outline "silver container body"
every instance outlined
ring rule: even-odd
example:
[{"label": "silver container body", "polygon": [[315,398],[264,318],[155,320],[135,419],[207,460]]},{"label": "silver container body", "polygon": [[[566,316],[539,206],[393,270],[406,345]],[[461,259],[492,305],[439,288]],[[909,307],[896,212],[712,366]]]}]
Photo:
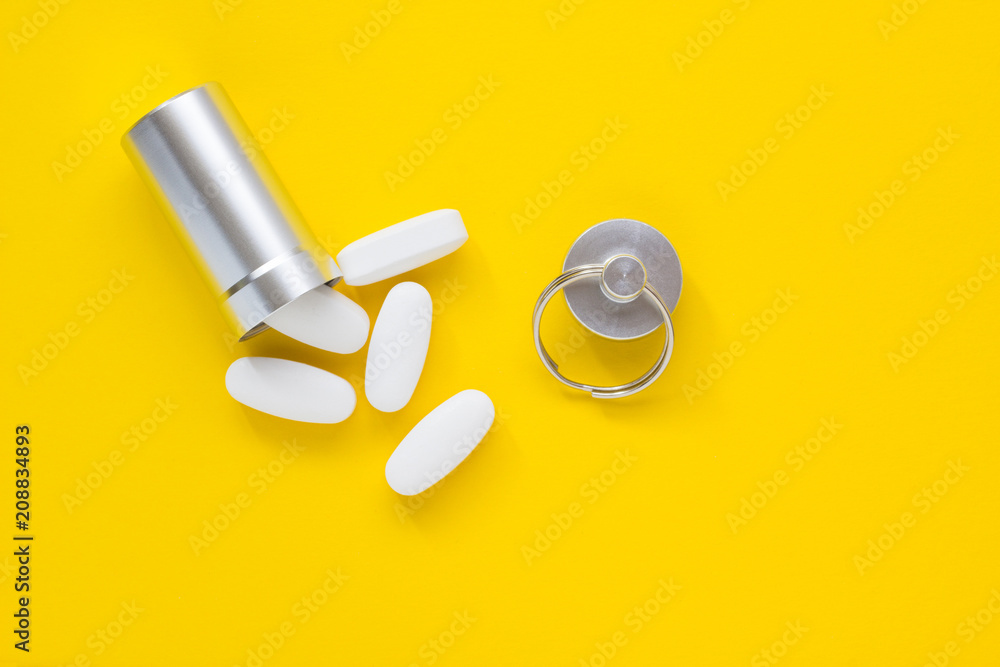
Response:
[{"label": "silver container body", "polygon": [[222,86],[211,82],[177,95],[149,112],[124,134],[121,145],[159,203],[217,298],[225,318],[242,341],[268,328],[265,318],[311,289],[338,281],[342,274],[334,261],[316,240]]}]

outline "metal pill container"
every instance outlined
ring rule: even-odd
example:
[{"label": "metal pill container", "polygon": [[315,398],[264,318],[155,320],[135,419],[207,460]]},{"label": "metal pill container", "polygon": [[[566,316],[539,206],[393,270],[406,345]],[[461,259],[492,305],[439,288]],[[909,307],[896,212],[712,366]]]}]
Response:
[{"label": "metal pill container", "polygon": [[212,81],[177,95],[150,111],[126,132],[122,139],[122,147],[160,204],[220,304],[224,316],[241,341],[269,328],[263,320],[301,295],[321,285],[336,283],[342,275],[337,265],[316,240],[222,86]]}]

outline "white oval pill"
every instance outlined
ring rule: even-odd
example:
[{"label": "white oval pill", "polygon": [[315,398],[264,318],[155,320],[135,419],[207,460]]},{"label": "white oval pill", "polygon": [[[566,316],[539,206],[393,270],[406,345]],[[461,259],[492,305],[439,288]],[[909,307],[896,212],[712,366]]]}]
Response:
[{"label": "white oval pill", "polygon": [[495,414],[494,405],[487,395],[480,391],[471,389],[460,392],[437,407],[421,420],[404,438],[387,461],[385,471],[388,484],[396,492],[403,495],[415,495],[421,493],[453,470],[476,447],[492,426]]},{"label": "white oval pill", "polygon": [[365,285],[398,275],[445,256],[460,247],[469,237],[459,211],[452,209],[442,209],[421,215],[380,230],[350,244],[340,251],[336,260],[348,285]]},{"label": "white oval pill", "polygon": [[352,414],[356,404],[356,394],[352,385],[341,377],[310,365],[283,359],[263,357],[245,357],[236,360],[230,366],[226,375],[226,387],[231,396],[244,405],[278,417],[298,421],[320,423],[339,423]]},{"label": "white oval pill", "polygon": [[404,282],[396,285],[387,294],[374,325],[368,351],[365,376],[365,392],[370,405],[383,412],[393,412],[402,409],[409,401],[419,380],[424,365],[430,338],[433,306],[430,293],[416,282]]},{"label": "white oval pill", "polygon": [[322,285],[307,292],[266,318],[267,324],[285,335],[317,348],[341,354],[348,354],[358,351],[367,339],[370,321],[364,309],[347,297],[326,285]]}]

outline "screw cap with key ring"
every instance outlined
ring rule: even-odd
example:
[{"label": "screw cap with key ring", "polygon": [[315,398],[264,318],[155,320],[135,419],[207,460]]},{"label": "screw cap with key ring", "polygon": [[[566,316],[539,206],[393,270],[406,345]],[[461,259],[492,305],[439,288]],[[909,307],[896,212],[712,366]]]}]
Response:
[{"label": "screw cap with key ring", "polygon": [[[649,386],[660,376],[669,361],[674,346],[674,333],[671,315],[679,299],[682,282],[681,266],[676,252],[666,237],[654,227],[640,221],[622,218],[601,222],[587,230],[573,243],[564,261],[562,274],[545,288],[536,303],[533,314],[533,330],[535,347],[542,362],[552,375],[568,386],[588,392],[595,398],[618,398],[631,395]],[[632,340],[650,334],[664,324],[666,330],[663,348],[654,365],[640,377],[622,385],[598,386],[574,381],[563,376],[541,341],[540,327],[542,315],[549,301],[562,289],[570,311],[584,327],[602,337],[614,340]]]}]

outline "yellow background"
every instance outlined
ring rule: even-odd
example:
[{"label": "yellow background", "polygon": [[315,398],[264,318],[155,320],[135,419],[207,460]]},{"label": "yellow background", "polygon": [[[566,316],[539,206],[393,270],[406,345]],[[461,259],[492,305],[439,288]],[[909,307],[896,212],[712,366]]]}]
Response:
[{"label": "yellow background", "polygon": [[[959,309],[956,294],[999,250],[997,183],[1000,6],[988,0],[907,2],[909,14],[889,1],[817,3],[789,0],[562,3],[556,0],[480,3],[400,0],[390,22],[348,59],[343,49],[388,3],[98,2],[72,0],[45,19],[45,1],[13,0],[4,4],[2,60],[4,349],[9,511],[13,516],[14,426],[32,428],[32,652],[12,648],[13,556],[2,558],[3,660],[29,665],[246,664],[283,622],[295,629],[264,665],[660,664],[923,665],[933,656],[959,666],[994,664],[1000,655],[1000,619],[970,634],[968,623],[1000,587],[997,387],[1000,280],[986,281]],[[118,144],[123,131],[156,103],[207,80],[222,81],[320,240],[330,252],[376,229],[435,208],[458,208],[471,240],[454,255],[408,274],[441,302],[425,371],[413,401],[398,414],[380,415],[363,400],[348,421],[331,427],[288,423],[241,407],[224,391],[224,370],[237,357],[262,353],[304,361],[357,380],[365,354],[341,357],[305,348],[273,332],[234,347],[213,300]],[[576,236],[595,222],[624,215],[654,224],[674,242],[685,270],[673,361],[654,387],[628,400],[601,403],[558,385],[535,358],[529,327],[530,308]],[[502,419],[473,455],[427,497],[408,505],[384,483],[384,462],[403,435],[437,403],[470,386],[490,394]],[[554,300],[545,335],[573,377],[623,380],[647,366],[662,338],[618,345],[580,336],[562,303]],[[438,127],[448,138],[393,191],[384,176]],[[189,540],[242,492],[252,503],[197,556]],[[771,137],[779,148],[724,201],[717,185]],[[259,495],[252,477],[292,439],[306,449]],[[844,230],[897,179],[906,189],[860,236]],[[338,570],[350,578],[303,624],[295,606]],[[574,178],[527,226],[513,220],[564,169]],[[27,382],[17,370],[74,322],[78,332]],[[950,127],[957,138],[915,182],[904,169]],[[117,451],[120,464],[71,512],[64,499]],[[121,437],[154,416],[158,398],[178,407],[132,452]],[[481,76],[499,84],[457,128],[444,114],[475,92]],[[889,360],[940,309],[948,318],[902,366]],[[582,172],[578,151],[599,137],[608,119],[627,126]],[[819,433],[823,418],[843,425],[800,470],[793,452]],[[111,129],[68,174],[53,168],[102,124]],[[374,317],[392,281],[344,290]],[[89,320],[87,307],[123,268],[133,279]],[[619,451],[636,459],[599,494],[589,480],[612,468]],[[98,639],[132,603],[143,609],[109,646]],[[795,111],[811,116],[789,137],[779,122]],[[770,309],[780,289],[798,298],[775,319]],[[744,500],[762,505],[745,524],[732,524]],[[915,517],[901,538],[884,537],[906,511]],[[809,113],[799,110],[824,85],[831,97]],[[869,567],[857,563],[880,540],[889,548]],[[663,580],[681,588],[664,604],[654,601]],[[455,616],[475,618],[460,636],[449,636]],[[939,488],[951,461],[969,469]],[[634,607],[657,609],[636,631]],[[573,502],[583,509],[567,528],[558,527]],[[268,135],[276,110],[294,118]]]}]

